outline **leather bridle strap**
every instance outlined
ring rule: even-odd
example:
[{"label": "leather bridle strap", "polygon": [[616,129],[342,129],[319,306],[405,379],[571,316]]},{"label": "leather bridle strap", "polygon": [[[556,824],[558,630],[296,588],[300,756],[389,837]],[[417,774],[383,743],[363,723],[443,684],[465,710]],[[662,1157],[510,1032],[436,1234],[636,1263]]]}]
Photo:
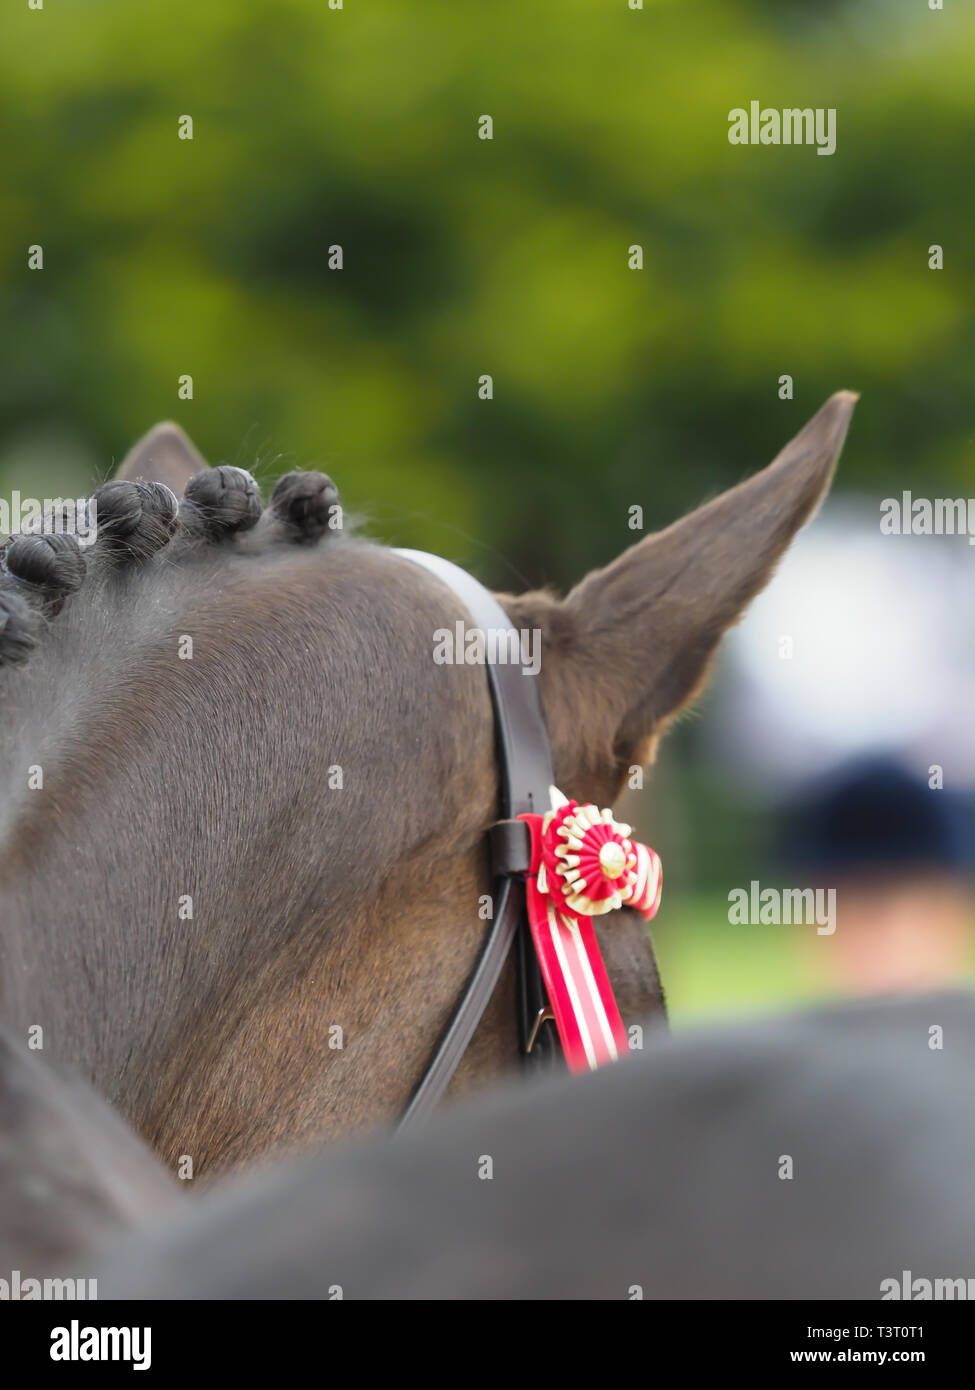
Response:
[{"label": "leather bridle strap", "polygon": [[[520,927],[527,938],[523,878],[517,871],[517,834],[523,823],[519,823],[501,860],[494,886],[494,913],[476,965],[464,993],[428,1067],[399,1123],[401,1129],[428,1117],[443,1094],[488,1005]],[[548,737],[538,687],[538,676],[524,671],[521,665],[485,662],[494,711],[501,782],[501,817],[508,823],[522,813],[543,813],[549,809],[549,788],[554,781]],[[430,571],[465,604],[475,629],[500,635],[514,630],[511,621],[493,595],[472,576],[446,559],[424,552],[405,549],[395,552]],[[541,986],[537,962],[529,939],[520,952],[520,983],[523,1049],[529,1046],[524,1037]],[[505,642],[498,640],[493,649],[505,651]]]}]

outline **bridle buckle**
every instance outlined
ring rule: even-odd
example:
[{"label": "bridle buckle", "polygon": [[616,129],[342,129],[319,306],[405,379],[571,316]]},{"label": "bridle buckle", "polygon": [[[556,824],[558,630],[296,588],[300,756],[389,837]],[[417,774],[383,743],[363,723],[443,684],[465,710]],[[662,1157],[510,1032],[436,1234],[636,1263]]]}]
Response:
[{"label": "bridle buckle", "polygon": [[546,1004],[538,1008],[530,1033],[524,1047],[525,1055],[531,1055],[543,1025],[547,1022],[555,1022],[555,1016],[550,1006]]}]

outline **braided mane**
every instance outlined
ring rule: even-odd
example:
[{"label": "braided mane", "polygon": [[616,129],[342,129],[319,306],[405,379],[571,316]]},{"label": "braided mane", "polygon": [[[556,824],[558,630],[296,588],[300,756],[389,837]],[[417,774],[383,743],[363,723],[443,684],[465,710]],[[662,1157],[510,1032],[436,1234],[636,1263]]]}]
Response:
[{"label": "braided mane", "polygon": [[[89,576],[142,565],[168,547],[178,554],[180,542],[220,544],[254,530],[264,517],[260,488],[250,472],[226,465],[202,470],[190,479],[181,502],[166,484],[151,481],[115,479],[98,488],[86,503],[85,532],[96,538],[86,547],[69,530],[67,513],[53,518],[54,527],[11,536],[0,550],[0,667],[24,664],[51,621],[63,610],[66,601],[83,589]],[[261,538],[310,546],[340,531],[342,518],[337,490],[327,474],[297,470],[280,478],[273,491]]]}]

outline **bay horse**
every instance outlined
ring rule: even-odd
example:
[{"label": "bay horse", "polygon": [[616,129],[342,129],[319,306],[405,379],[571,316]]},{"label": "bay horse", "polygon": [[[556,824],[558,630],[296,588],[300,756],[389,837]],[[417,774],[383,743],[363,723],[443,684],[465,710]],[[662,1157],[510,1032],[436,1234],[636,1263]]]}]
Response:
[{"label": "bay horse", "polygon": [[[486,927],[478,908],[490,887],[485,835],[499,801],[492,713],[483,669],[433,660],[434,634],[464,620],[463,604],[439,581],[396,553],[330,525],[340,504],[324,474],[293,473],[278,481],[265,511],[255,479],[237,467],[208,467],[176,426],[159,426],[135,447],[116,476],[93,494],[98,540],[83,550],[71,534],[23,534],[6,542],[0,591],[0,684],[3,696],[0,821],[0,1013],[11,1033],[86,1077],[172,1168],[190,1157],[196,1174],[215,1174],[393,1119],[404,1107],[468,978]],[[700,689],[722,634],[768,580],[789,542],[826,494],[857,396],[834,394],[770,466],[588,576],[563,599],[544,591],[500,597],[514,627],[541,632],[540,688],[558,786],[570,797],[611,805],[631,768],[651,762],[660,735]],[[626,909],[596,923],[600,944],[625,1022],[661,1017],[665,1006],[644,921]],[[451,1084],[457,1095],[517,1066],[513,971],[507,971]]]}]

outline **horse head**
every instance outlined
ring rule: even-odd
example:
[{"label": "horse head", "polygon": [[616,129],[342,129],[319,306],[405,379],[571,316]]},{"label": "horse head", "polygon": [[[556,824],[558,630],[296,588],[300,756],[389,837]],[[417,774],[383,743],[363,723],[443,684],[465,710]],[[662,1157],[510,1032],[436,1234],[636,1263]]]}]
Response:
[{"label": "horse head", "polygon": [[[237,467],[208,468],[175,426],[156,427],[90,500],[95,542],[84,548],[66,532],[16,535],[4,547],[0,605],[0,686],[3,696],[0,810],[0,1011],[16,1034],[40,1036],[49,1055],[72,1066],[113,1102],[168,1163],[212,1172],[393,1118],[406,1103],[467,980],[486,928],[478,906],[491,890],[485,831],[497,815],[498,779],[489,688],[477,664],[435,660],[436,635],[466,620],[463,604],[441,581],[397,553],[345,531],[335,486],[321,473],[292,473],[278,482],[265,510],[256,481]],[[659,737],[699,691],[722,635],[768,580],[791,538],[823,499],[844,440],[856,397],[836,394],[767,468],[588,576],[563,599],[544,591],[499,598],[514,628],[538,634],[540,691],[558,785],[569,796],[610,805],[632,768],[651,761]],[[624,1019],[658,1015],[663,1003],[644,921],[628,909],[599,921],[599,938]],[[513,972],[505,974],[451,1085],[463,1092],[517,1064]]]}]

